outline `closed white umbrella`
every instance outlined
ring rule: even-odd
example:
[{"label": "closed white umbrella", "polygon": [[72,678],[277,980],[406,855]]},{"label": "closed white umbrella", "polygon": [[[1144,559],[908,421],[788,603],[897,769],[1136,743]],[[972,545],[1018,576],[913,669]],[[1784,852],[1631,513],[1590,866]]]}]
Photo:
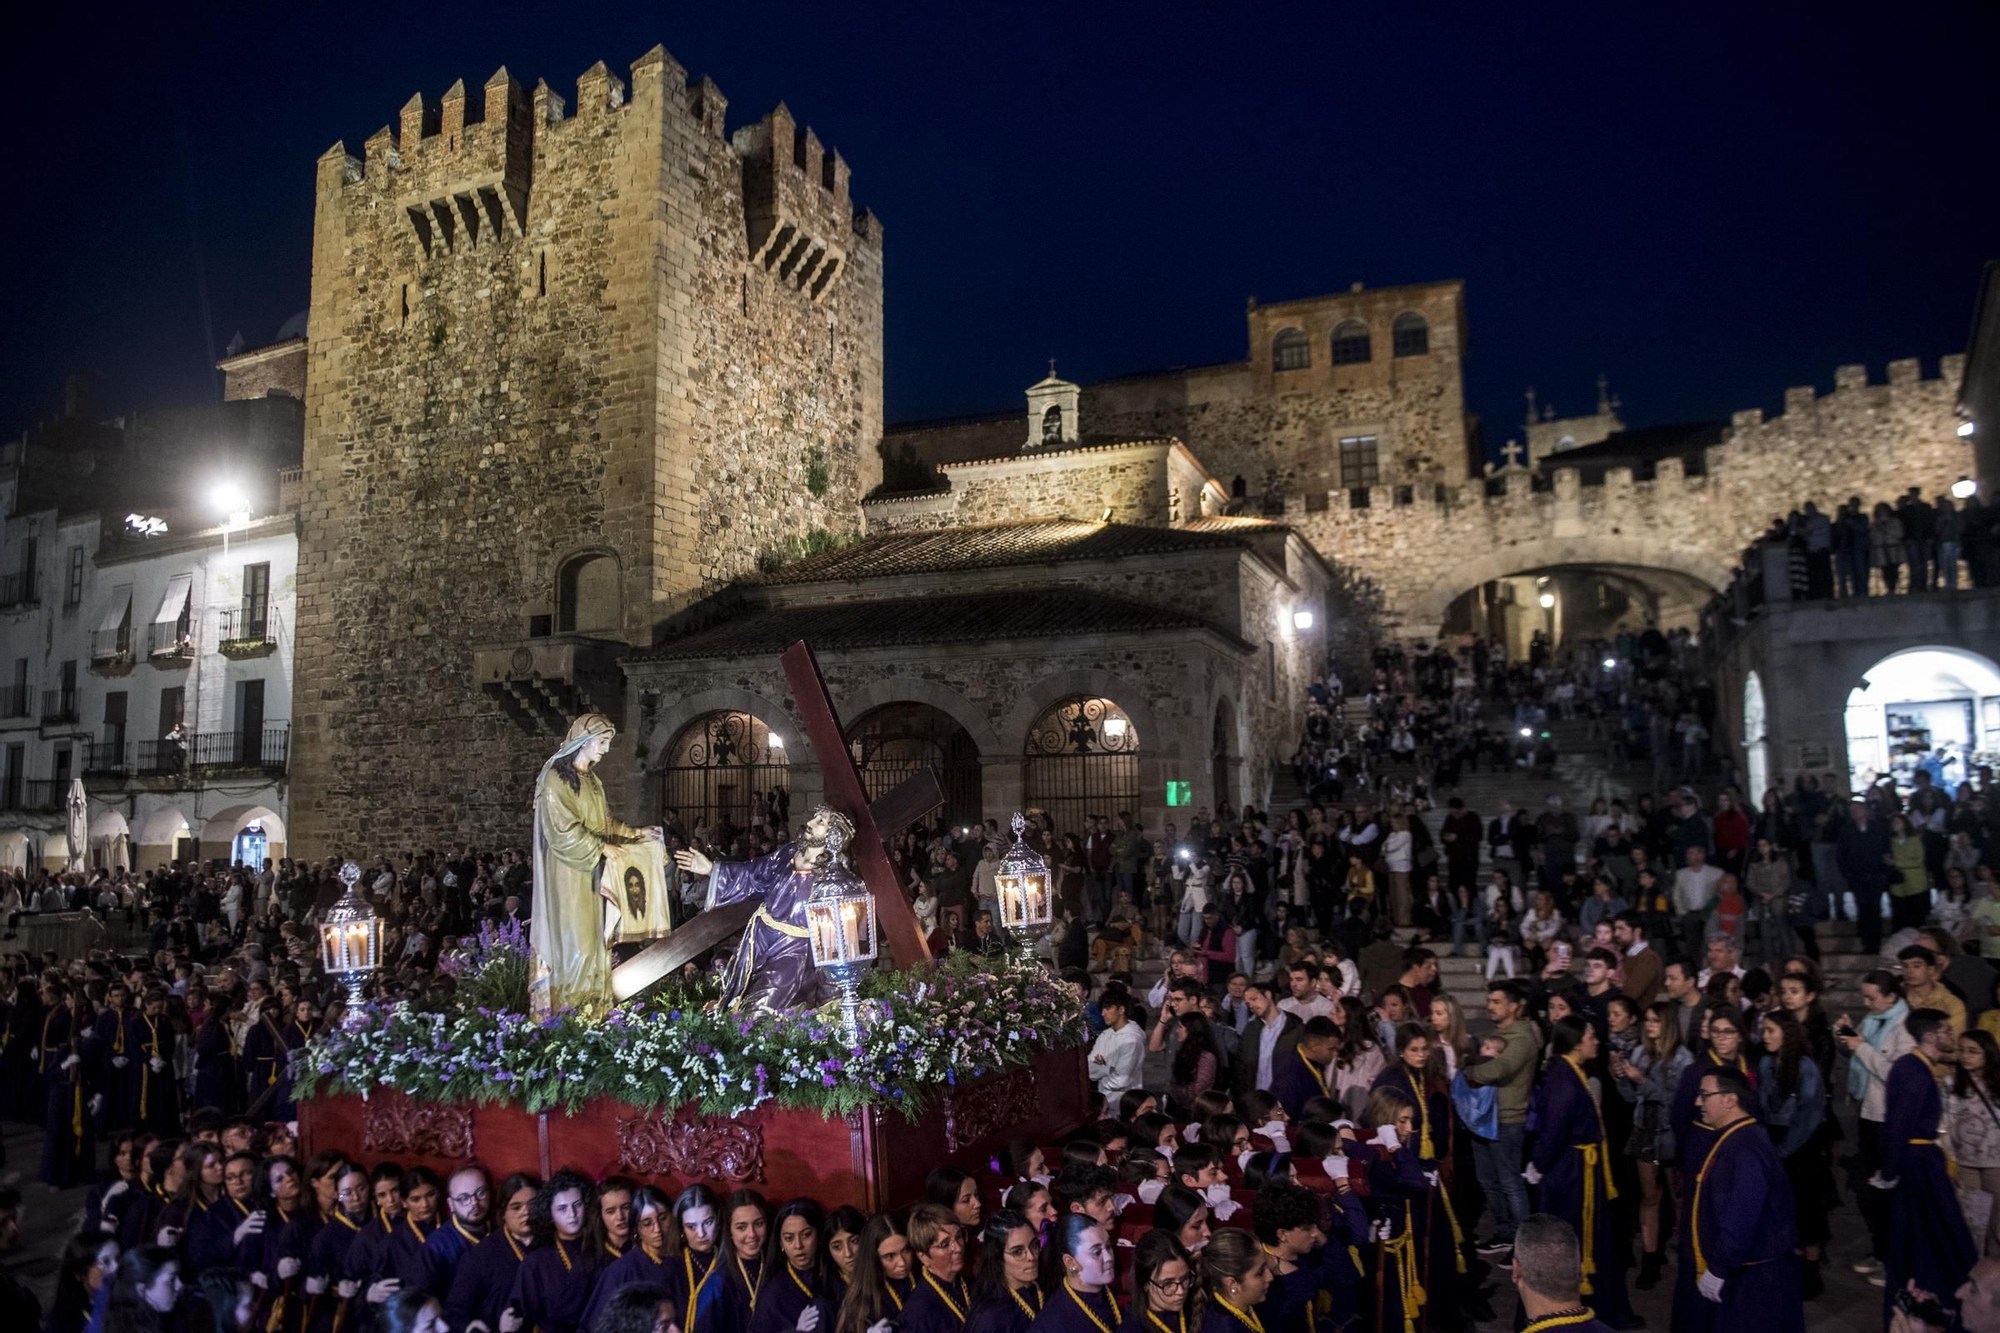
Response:
[{"label": "closed white umbrella", "polygon": [[86,868],[88,837],[88,811],[85,790],[81,778],[73,778],[66,800],[67,825],[66,832],[69,851],[68,870],[81,871]]}]

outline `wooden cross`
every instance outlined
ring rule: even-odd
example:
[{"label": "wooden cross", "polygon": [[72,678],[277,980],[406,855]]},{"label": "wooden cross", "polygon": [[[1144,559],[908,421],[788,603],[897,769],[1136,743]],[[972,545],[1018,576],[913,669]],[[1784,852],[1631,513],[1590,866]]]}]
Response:
[{"label": "wooden cross", "polygon": [[[822,774],[825,803],[853,820],[856,832],[848,847],[854,866],[874,897],[878,929],[896,969],[905,970],[931,960],[931,953],[887,854],[884,841],[944,804],[944,795],[934,772],[921,771],[875,802],[869,802],[815,657],[803,639],[784,652],[782,662],[810,744]],[[758,901],[745,901],[700,912],[692,920],[613,968],[613,997],[622,1002],[739,932],[756,912]]]}]

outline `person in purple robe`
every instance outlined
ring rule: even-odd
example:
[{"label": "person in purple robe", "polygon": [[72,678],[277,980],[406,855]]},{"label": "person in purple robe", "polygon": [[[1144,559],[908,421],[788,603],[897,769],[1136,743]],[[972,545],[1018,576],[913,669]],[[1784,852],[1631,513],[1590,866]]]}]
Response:
[{"label": "person in purple robe", "polygon": [[370,1178],[361,1166],[349,1165],[337,1182],[336,1209],[328,1224],[317,1233],[307,1250],[303,1272],[303,1287],[310,1310],[306,1324],[307,1333],[333,1333],[340,1328],[353,1326],[346,1316],[347,1307],[338,1290],[346,1254],[370,1222]]},{"label": "person in purple robe", "polygon": [[[1675,1328],[1704,1327],[1712,1333],[1801,1333],[1805,1327],[1791,1186],[1773,1144],[1746,1107],[1754,1103],[1754,1092],[1741,1072],[1725,1066],[1703,1068],[1699,1094],[1708,1130],[1700,1137],[1701,1160],[1689,1160],[1688,1244],[1698,1297],[1692,1314],[1676,1305]],[[1946,1183],[1947,1198],[1963,1232],[1963,1222]]]},{"label": "person in purple robe", "polygon": [[751,1333],[831,1333],[840,1301],[839,1281],[824,1245],[826,1222],[824,1210],[812,1199],[800,1198],[781,1206],[768,1225],[763,1267],[764,1283],[750,1325]]},{"label": "person in purple robe", "polygon": [[1888,1250],[1885,1256],[1885,1318],[1896,1296],[1912,1279],[1918,1288],[1937,1293],[1956,1291],[1979,1256],[1957,1201],[1946,1152],[1939,1138],[1942,1104],[1937,1071],[1942,1058],[1953,1049],[1954,1038],[1944,1011],[1916,1008],[1905,1019],[1905,1030],[1916,1047],[1892,1064],[1886,1090],[1879,1178],[1890,1192]]},{"label": "person in purple robe", "polygon": [[1612,1184],[1610,1151],[1600,1110],[1584,1068],[1596,1060],[1599,1048],[1596,1028],[1582,1016],[1572,1014],[1552,1024],[1549,1046],[1551,1059],[1537,1093],[1534,1121],[1539,1127],[1525,1178],[1536,1188],[1539,1210],[1567,1221],[1579,1234],[1583,1258],[1582,1293],[1595,1313],[1614,1328],[1638,1326],[1628,1299],[1623,1266],[1612,1233],[1614,1188]]},{"label": "person in purple robe", "polygon": [[900,1322],[903,1333],[961,1333],[969,1318],[972,1305],[970,1285],[964,1276],[964,1250],[962,1226],[950,1208],[926,1202],[913,1210],[906,1228],[909,1244],[916,1257],[915,1286],[903,1309]]},{"label": "person in purple robe", "polygon": [[484,1169],[475,1165],[461,1168],[450,1176],[445,1185],[444,1202],[447,1211],[443,1222],[428,1234],[420,1253],[420,1285],[441,1301],[449,1294],[453,1271],[462,1258],[485,1238],[492,1209],[492,1181]]},{"label": "person in purple robe", "polygon": [[1422,1257],[1427,1236],[1428,1196],[1434,1186],[1417,1151],[1414,1103],[1391,1087],[1372,1089],[1362,1113],[1360,1129],[1371,1136],[1365,1141],[1347,1144],[1347,1157],[1364,1165],[1369,1192],[1366,1208],[1379,1238],[1377,1256],[1384,1275],[1377,1318],[1385,1329],[1422,1317]]},{"label": "person in purple robe", "polygon": [[[1510,1265],[1512,1281],[1519,1298],[1521,1333],[1610,1333],[1611,1326],[1596,1319],[1580,1291],[1582,1279],[1582,1252],[1576,1232],[1567,1222],[1544,1212],[1524,1217],[1517,1226]],[[1674,1328],[1686,1331],[1689,1327],[1676,1321]]]},{"label": "person in purple robe", "polygon": [[531,1240],[530,1216],[542,1182],[529,1175],[517,1173],[503,1181],[498,1194],[499,1224],[457,1263],[444,1304],[445,1323],[452,1329],[465,1329],[475,1321],[498,1333],[500,1318]]},{"label": "person in purple robe", "polygon": [[[1042,1257],[1042,1273],[1047,1290],[1042,1309],[1030,1327],[1030,1333],[1113,1333],[1124,1319],[1111,1288],[1116,1279],[1116,1256],[1106,1229],[1088,1213],[1074,1212],[1063,1215],[1054,1227]],[[923,1289],[921,1282],[917,1295],[912,1297],[910,1309],[915,1309]],[[912,1243],[916,1240],[913,1214]],[[906,1318],[904,1328],[914,1333]],[[1248,1241],[1248,1232],[1238,1232]]]},{"label": "person in purple robe", "polygon": [[[1307,1187],[1282,1181],[1269,1183],[1259,1190],[1251,1209],[1251,1230],[1272,1260],[1271,1285],[1256,1313],[1267,1329],[1319,1329],[1318,1301],[1323,1292],[1332,1302],[1329,1324],[1341,1328],[1358,1312],[1357,1289],[1363,1277],[1345,1244],[1328,1243],[1320,1228],[1326,1216],[1319,1196]],[[1351,1243],[1365,1243],[1366,1225]]]},{"label": "person in purple robe", "polygon": [[722,974],[720,1007],[776,1010],[817,1007],[832,995],[812,960],[804,906],[813,889],[814,873],[829,862],[828,832],[838,831],[843,846],[852,846],[854,823],[838,811],[822,805],[813,811],[799,840],[755,860],[717,863],[697,850],[675,851],[676,864],[688,875],[709,877],[705,909],[755,900],[759,906],[745,928],[735,955]]},{"label": "person in purple robe", "polygon": [[601,1248],[588,1244],[583,1232],[594,1205],[595,1186],[576,1171],[558,1170],[537,1195],[531,1217],[536,1243],[520,1264],[506,1305],[520,1313],[524,1327],[547,1333],[577,1333],[594,1284],[604,1262]]},{"label": "person in purple robe", "polygon": [[[636,1283],[657,1286],[673,1294],[677,1263],[669,1264],[666,1248],[666,1232],[673,1223],[672,1203],[665,1194],[651,1186],[639,1186],[632,1196],[633,1243],[618,1259],[611,1261],[600,1275],[583,1319],[585,1328],[595,1327],[606,1304],[619,1289]],[[674,1297],[676,1310],[685,1310],[684,1298]]]}]

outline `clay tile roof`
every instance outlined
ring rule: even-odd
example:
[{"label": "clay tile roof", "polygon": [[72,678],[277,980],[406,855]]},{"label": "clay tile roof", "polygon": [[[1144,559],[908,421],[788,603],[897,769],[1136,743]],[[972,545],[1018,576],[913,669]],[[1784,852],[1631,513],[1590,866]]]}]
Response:
[{"label": "clay tile roof", "polygon": [[1088,592],[1063,590],[935,596],[754,610],[672,640],[646,652],[626,655],[625,662],[689,660],[777,654],[803,637],[821,651],[961,641],[980,641],[1142,631],[1213,629],[1205,622],[1191,615]]},{"label": "clay tile roof", "polygon": [[1183,525],[1182,530],[1205,533],[1268,533],[1290,531],[1289,526],[1281,522],[1256,516],[1234,515],[1216,515],[1193,520]]},{"label": "clay tile roof", "polygon": [[796,562],[756,581],[767,584],[801,584],[1068,561],[1171,554],[1189,550],[1243,549],[1248,538],[1224,533],[1057,518],[1047,518],[975,526],[882,534],[842,549]]}]

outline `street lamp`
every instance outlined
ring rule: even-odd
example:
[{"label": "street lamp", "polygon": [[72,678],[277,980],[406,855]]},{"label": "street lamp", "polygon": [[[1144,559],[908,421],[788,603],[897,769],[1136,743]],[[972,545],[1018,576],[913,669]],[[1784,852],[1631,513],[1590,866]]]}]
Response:
[{"label": "street lamp", "polygon": [[357,889],[363,872],[355,861],[345,862],[337,877],[346,885],[346,892],[327,913],[320,926],[323,968],[348,988],[345,1026],[360,1026],[365,979],[379,967],[382,923]]},{"label": "street lamp", "polygon": [[814,965],[824,971],[840,993],[842,1027],[849,1047],[859,1047],[858,985],[876,954],[874,901],[863,882],[841,859],[845,836],[837,829],[827,832],[828,862],[814,873],[812,890],[805,904],[810,949]]},{"label": "street lamp", "polygon": [[995,873],[994,884],[1003,928],[1013,934],[1017,942],[1025,946],[1047,929],[1052,919],[1051,875],[1045,859],[1024,842],[1025,816],[1017,810],[1012,819],[1014,840]]},{"label": "street lamp", "polygon": [[1313,613],[1307,609],[1300,609],[1293,612],[1293,621],[1295,628],[1302,631],[1311,629],[1314,622]]},{"label": "street lamp", "polygon": [[1544,610],[1553,609],[1556,603],[1556,595],[1552,592],[1544,591],[1539,595],[1538,602]]}]

